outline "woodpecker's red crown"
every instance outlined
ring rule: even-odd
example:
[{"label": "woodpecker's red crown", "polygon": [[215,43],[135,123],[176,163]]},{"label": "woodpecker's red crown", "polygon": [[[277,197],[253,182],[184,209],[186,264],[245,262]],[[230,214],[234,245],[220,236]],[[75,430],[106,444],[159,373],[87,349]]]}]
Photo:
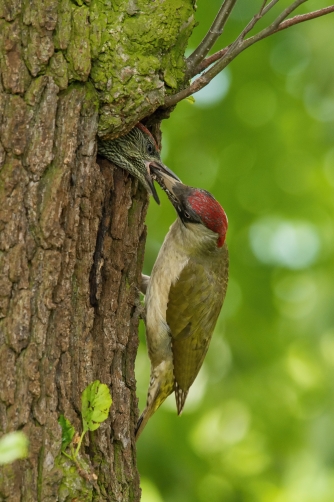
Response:
[{"label": "woodpecker's red crown", "polygon": [[188,202],[190,206],[197,214],[206,227],[219,235],[217,245],[219,247],[223,246],[225,239],[228,226],[228,220],[225,212],[218,202],[210,193],[205,190],[199,189],[193,189],[192,193],[188,197]]}]

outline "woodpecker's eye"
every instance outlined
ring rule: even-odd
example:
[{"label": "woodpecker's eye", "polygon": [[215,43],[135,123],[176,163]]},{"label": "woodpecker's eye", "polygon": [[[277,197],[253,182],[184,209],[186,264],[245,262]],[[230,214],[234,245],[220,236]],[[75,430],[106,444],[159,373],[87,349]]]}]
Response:
[{"label": "woodpecker's eye", "polygon": [[152,144],[150,143],[148,143],[147,146],[147,152],[149,155],[153,155],[154,153],[154,148]]},{"label": "woodpecker's eye", "polygon": [[190,215],[186,210],[184,213],[184,216],[188,219],[190,219]]}]

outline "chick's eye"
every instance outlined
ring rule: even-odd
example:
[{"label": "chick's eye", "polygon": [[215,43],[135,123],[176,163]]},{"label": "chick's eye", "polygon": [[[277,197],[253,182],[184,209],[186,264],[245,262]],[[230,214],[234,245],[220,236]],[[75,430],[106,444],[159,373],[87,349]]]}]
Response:
[{"label": "chick's eye", "polygon": [[151,155],[154,153],[154,148],[152,144],[150,143],[148,143],[147,146],[147,152],[150,156]]}]

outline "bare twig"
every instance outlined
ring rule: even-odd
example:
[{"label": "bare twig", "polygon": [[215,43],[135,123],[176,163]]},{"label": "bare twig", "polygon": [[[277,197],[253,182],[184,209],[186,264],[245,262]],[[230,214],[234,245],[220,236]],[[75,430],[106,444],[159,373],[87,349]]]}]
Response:
[{"label": "bare twig", "polygon": [[[240,41],[244,40],[244,38],[253,28],[258,21],[280,0],[273,0],[266,6],[268,0],[264,0],[262,5],[258,13],[254,15],[250,22],[246,26],[235,41],[227,47],[220,51],[221,54],[219,58],[215,57],[217,55],[212,55],[213,62],[218,60],[222,58],[226,53],[230,51],[233,46],[237,45]],[[201,65],[202,65],[203,61],[196,67],[198,68],[193,68],[193,71],[191,75],[188,75],[188,77],[192,77],[199,73],[209,66],[212,63],[205,64],[204,68],[200,69]],[[304,0],[302,1],[308,1]]]},{"label": "bare twig", "polygon": [[[314,19],[328,14],[334,12],[334,6],[330,6],[306,14],[298,15],[291,18],[280,23],[277,29],[273,31],[270,35],[286,29],[292,26],[308,20]],[[228,46],[210,56],[206,58],[198,65],[197,70],[197,74],[202,72],[212,64],[220,59],[225,55],[228,50],[230,46]]]},{"label": "bare twig", "polygon": [[[334,4],[329,7],[325,7],[321,9],[310,12],[306,14],[302,14],[290,18],[280,24],[277,29],[272,32],[271,35],[280,31],[285,30],[296,24],[302,23],[311,19],[316,19],[317,17],[326,16],[326,14],[329,14],[334,11]],[[224,56],[230,47],[229,45],[218,51],[206,58],[198,65],[196,74],[202,73],[204,70]]]},{"label": "bare twig", "polygon": [[196,74],[198,74],[205,70],[207,68],[212,64],[220,59],[226,54],[230,47],[230,45],[221,50],[206,58],[199,64],[196,70]]},{"label": "bare twig", "polygon": [[[297,0],[284,10],[274,21],[272,24],[255,35],[246,39],[244,38],[252,29],[255,25],[268,11],[279,0],[272,0],[265,8],[266,0],[263,4],[260,10],[252,19],[232,44],[218,52],[220,57],[215,59],[216,63],[198,78],[187,88],[172,96],[167,97],[165,101],[165,107],[174,105],[183,99],[197,92],[204,87],[220,72],[241,52],[255,43],[277,32],[304,21],[334,12],[334,6],[327,7],[304,15],[299,15],[285,21],[286,17],[293,12],[296,8],[307,0]],[[212,55],[212,60],[217,55]],[[199,66],[197,71],[202,71]]]},{"label": "bare twig", "polygon": [[203,60],[215,43],[222,33],[225,25],[237,0],[225,0],[225,1],[219,10],[217,15],[212,25],[202,41],[192,54],[189,57],[186,62],[187,66],[187,78],[190,78],[192,75],[193,69],[197,67],[199,63]]},{"label": "bare twig", "polygon": [[272,33],[274,33],[278,32],[305,21],[317,18],[328,14],[334,12],[334,5],[324,8],[305,14],[295,16],[281,23],[280,24],[278,28]]},{"label": "bare twig", "polygon": [[243,50],[252,45],[258,41],[274,33],[277,29],[282,21],[298,7],[303,3],[309,0],[296,0],[288,7],[275,19],[273,23],[255,35],[243,41],[242,50]]}]

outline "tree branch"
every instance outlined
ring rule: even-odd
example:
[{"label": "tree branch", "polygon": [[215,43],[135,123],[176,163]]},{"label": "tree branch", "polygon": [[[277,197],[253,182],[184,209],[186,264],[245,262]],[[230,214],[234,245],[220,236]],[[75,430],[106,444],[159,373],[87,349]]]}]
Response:
[{"label": "tree branch", "polygon": [[317,18],[328,14],[334,12],[334,5],[324,8],[305,14],[295,16],[281,23],[280,24],[277,30],[276,30],[272,33],[276,33],[278,32],[305,21]]},{"label": "tree branch", "polygon": [[299,6],[307,0],[297,0],[288,7],[275,19],[273,23],[255,35],[246,39],[244,38],[253,28],[258,21],[276,4],[278,0],[272,0],[265,8],[266,2],[265,0],[260,10],[252,19],[232,44],[206,59],[199,64],[197,68],[197,73],[199,73],[208,66],[217,61],[211,68],[199,77],[187,88],[172,96],[168,96],[165,101],[165,107],[171,106],[202,89],[236,57],[241,52],[255,43],[273,34],[305,21],[312,19],[334,12],[334,6],[330,6],[307,14],[299,15],[287,20],[284,19]]},{"label": "tree branch", "polygon": [[187,73],[186,77],[190,79],[193,75],[193,71],[198,65],[205,57],[213,46],[222,33],[225,25],[228,19],[237,0],[225,0],[224,4],[220,8],[215,19],[208,32],[202,41],[192,54],[190,55],[186,61],[187,67]]},{"label": "tree branch", "polygon": [[[294,16],[294,17],[280,23],[279,27],[270,34],[270,35],[286,29],[297,24],[326,15],[330,13],[334,12],[334,6],[331,6],[324,8],[305,14]],[[220,50],[206,58],[198,65],[196,74],[200,73],[210,66],[212,64],[220,59],[225,55],[228,50],[230,45]]]}]

